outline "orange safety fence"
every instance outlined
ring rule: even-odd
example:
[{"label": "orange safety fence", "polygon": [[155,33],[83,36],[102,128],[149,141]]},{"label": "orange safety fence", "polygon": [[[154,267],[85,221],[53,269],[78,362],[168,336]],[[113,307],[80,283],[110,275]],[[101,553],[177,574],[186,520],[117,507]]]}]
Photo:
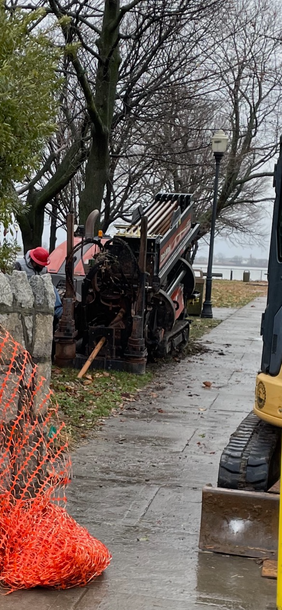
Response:
[{"label": "orange safety fence", "polygon": [[66,512],[65,487],[70,480],[71,461],[69,457],[64,424],[58,420],[58,408],[50,403],[51,392],[44,391],[44,378],[40,377],[29,353],[0,325],[0,584],[10,591],[38,586],[62,589],[85,585],[103,572],[110,562],[111,556],[104,544],[94,538]]}]

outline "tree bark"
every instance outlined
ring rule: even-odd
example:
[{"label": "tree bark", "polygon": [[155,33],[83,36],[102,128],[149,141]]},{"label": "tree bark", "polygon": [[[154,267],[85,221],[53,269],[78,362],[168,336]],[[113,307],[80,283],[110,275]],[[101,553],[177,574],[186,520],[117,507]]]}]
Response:
[{"label": "tree bark", "polygon": [[22,234],[24,253],[28,250],[41,245],[42,236],[44,225],[44,214],[46,205],[65,187],[76,173],[79,167],[83,161],[85,152],[82,145],[82,140],[77,140],[67,152],[61,163],[59,164],[55,173],[46,185],[40,190],[36,190],[34,186],[31,187],[28,193],[26,206],[23,211],[18,213],[16,217],[18,223]]},{"label": "tree bark", "polygon": [[25,253],[29,250],[41,245],[42,235],[44,227],[44,212],[45,206],[43,207],[38,205],[38,201],[40,197],[40,193],[33,190],[28,195],[27,201],[28,209],[25,213],[19,214],[17,216],[17,221],[21,230],[24,252]]},{"label": "tree bark", "polygon": [[[100,210],[102,204],[105,186],[109,176],[110,161],[109,150],[109,138],[113,116],[120,61],[118,45],[119,35],[120,0],[106,0],[105,4],[102,28],[100,37],[97,43],[99,54],[98,66],[95,87],[95,93],[92,98],[93,102],[90,109],[89,115],[92,122],[92,141],[91,148],[87,163],[85,177],[85,187],[81,194],[79,204],[80,222],[84,223],[89,213],[96,208]],[[93,107],[95,108],[97,115],[93,113]]]},{"label": "tree bark", "polygon": [[108,139],[107,135],[100,134],[98,138],[94,136],[86,168],[85,177],[85,186],[81,194],[79,204],[79,216],[81,224],[85,224],[87,217],[94,208],[100,210],[103,199],[104,190],[108,175],[109,160],[108,147]]}]

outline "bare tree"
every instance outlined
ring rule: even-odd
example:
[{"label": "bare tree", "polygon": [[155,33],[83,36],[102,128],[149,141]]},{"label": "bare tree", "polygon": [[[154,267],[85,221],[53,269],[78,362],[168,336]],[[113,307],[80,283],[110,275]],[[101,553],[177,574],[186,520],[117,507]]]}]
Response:
[{"label": "bare tree", "polygon": [[[80,193],[79,210],[82,223],[93,207],[101,207],[106,184],[105,217],[111,219],[107,205],[113,206],[114,197],[109,200],[109,187],[115,161],[109,155],[111,143],[118,150],[119,146],[114,137],[115,129],[130,117],[140,117],[145,122],[145,111],[151,97],[158,95],[164,99],[167,87],[180,80],[181,71],[186,73],[189,62],[194,65],[199,54],[198,40],[204,37],[208,22],[214,19],[223,0],[133,0],[127,3],[116,0],[106,0],[95,3],[95,8],[89,6],[87,1],[73,3],[64,6],[57,0],[46,0],[44,4],[47,9],[48,16],[57,20],[62,32],[61,43],[66,48],[63,69],[66,79],[71,86],[67,97],[67,107],[75,108],[76,116],[81,115],[74,133],[69,123],[71,137],[67,147],[61,150],[56,145],[47,158],[41,171],[21,189],[21,195],[27,194],[28,208],[18,218],[26,248],[38,243],[42,229],[44,210],[48,202],[53,202],[57,196],[67,185],[87,158],[85,169],[85,181]],[[32,6],[27,5],[26,10],[32,10]]]},{"label": "bare tree", "polygon": [[278,37],[282,14],[280,3],[267,0],[260,0],[250,3],[245,0],[235,1],[222,25],[227,36],[218,42],[214,55],[210,61],[210,68],[217,72],[218,90],[212,95],[213,99],[217,99],[221,108],[217,115],[218,124],[222,125],[230,134],[230,144],[228,153],[225,157],[223,177],[218,200],[218,218],[226,235],[235,231],[253,233],[259,240],[258,219],[264,215],[265,200],[268,200],[267,188],[272,177],[272,160],[276,153],[282,127],[281,114],[282,91],[281,86],[281,68],[282,61],[280,41]]},{"label": "bare tree", "polygon": [[66,49],[62,69],[65,79],[58,133],[50,142],[41,170],[36,176],[28,177],[19,194],[28,205],[18,217],[26,248],[39,243],[46,209],[62,223],[71,203],[75,207],[81,223],[95,206],[102,210],[104,231],[117,218],[127,218],[131,208],[140,200],[144,202],[159,190],[178,190],[192,192],[203,236],[209,229],[212,200],[214,163],[209,144],[211,133],[218,128],[224,128],[230,135],[230,147],[222,163],[218,207],[218,228],[226,234],[256,230],[265,194],[265,182],[272,172],[268,165],[275,154],[280,130],[281,84],[280,34],[281,10],[277,0],[254,0],[251,4],[246,0],[134,0],[129,2],[114,0],[101,0],[91,7],[86,0],[65,5],[56,0],[45,0],[48,16],[58,22],[62,32],[58,42]]},{"label": "bare tree", "polygon": [[[187,67],[190,71],[182,81],[174,82],[166,95],[166,103],[160,112],[160,99],[152,96],[152,109],[147,108],[146,120],[142,123],[136,121],[132,128],[138,145],[134,149],[128,161],[128,172],[131,176],[131,202],[143,193],[156,191],[156,186],[166,189],[193,192],[197,217],[201,225],[200,237],[209,231],[213,196],[214,160],[210,150],[210,138],[214,130],[223,127],[230,136],[230,146],[222,162],[218,206],[218,230],[228,236],[238,234],[251,236],[258,241],[264,236],[260,222],[265,216],[265,204],[269,200],[268,189],[273,174],[272,165],[277,149],[281,127],[281,60],[280,37],[281,9],[279,3],[259,0],[250,3],[246,0],[235,1],[229,5],[229,11],[224,11],[221,18],[222,36],[217,29],[214,41],[206,36],[197,38],[197,56]],[[133,185],[133,176],[130,170],[133,157],[135,167],[144,167],[141,180]],[[117,184],[121,178],[117,171]],[[125,154],[119,164],[124,164]]]}]

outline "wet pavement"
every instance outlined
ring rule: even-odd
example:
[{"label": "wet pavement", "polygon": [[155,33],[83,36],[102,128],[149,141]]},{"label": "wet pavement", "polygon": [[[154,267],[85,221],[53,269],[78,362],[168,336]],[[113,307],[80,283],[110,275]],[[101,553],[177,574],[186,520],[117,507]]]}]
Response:
[{"label": "wet pavement", "polygon": [[230,435],[244,417],[252,408],[256,373],[259,368],[262,344],[259,334],[261,316],[266,300],[259,298],[240,310],[214,310],[214,316],[224,321],[201,340],[208,350],[180,361],[161,367],[153,381],[136,402],[127,402],[122,410],[104,422],[91,440],[80,447],[73,455],[73,479],[68,492],[70,513],[95,536],[108,546],[113,556],[112,563],[105,573],[87,588],[64,591],[35,590],[18,592],[0,598],[0,610],[26,610],[32,606],[39,610],[216,610],[263,610],[275,608],[276,582],[261,577],[261,566],[254,560],[199,552],[198,547],[202,487],[208,483],[215,485],[220,454]]}]

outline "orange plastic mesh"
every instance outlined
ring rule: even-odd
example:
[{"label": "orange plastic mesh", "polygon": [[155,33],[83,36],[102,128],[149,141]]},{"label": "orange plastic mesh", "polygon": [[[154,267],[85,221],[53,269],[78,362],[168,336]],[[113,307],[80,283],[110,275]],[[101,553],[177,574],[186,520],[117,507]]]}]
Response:
[{"label": "orange plastic mesh", "polygon": [[0,583],[11,591],[38,586],[58,588],[67,588],[84,585],[100,574],[110,564],[111,556],[104,544],[94,538],[66,512],[65,486],[69,482],[71,465],[64,433],[65,424],[58,421],[57,407],[51,406],[49,401],[51,394],[44,391],[44,379],[38,375],[37,367],[33,362],[29,353],[0,325]]}]

